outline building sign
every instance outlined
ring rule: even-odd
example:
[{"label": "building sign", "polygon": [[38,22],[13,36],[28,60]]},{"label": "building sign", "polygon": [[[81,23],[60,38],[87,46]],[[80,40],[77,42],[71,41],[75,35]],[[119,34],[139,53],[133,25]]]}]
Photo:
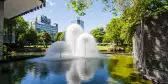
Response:
[{"label": "building sign", "polygon": [[41,18],[41,23],[47,24],[51,24],[51,19],[47,18],[46,16],[42,15]]}]

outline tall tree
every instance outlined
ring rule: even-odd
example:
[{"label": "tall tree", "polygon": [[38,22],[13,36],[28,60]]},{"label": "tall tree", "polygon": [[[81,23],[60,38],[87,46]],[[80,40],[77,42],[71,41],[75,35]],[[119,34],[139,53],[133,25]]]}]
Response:
[{"label": "tall tree", "polygon": [[43,42],[43,37],[42,39],[43,33],[44,32],[38,32],[37,37],[39,45],[40,44],[44,43]]},{"label": "tall tree", "polygon": [[64,41],[65,39],[65,32],[62,32],[59,39],[61,40],[59,41]]},{"label": "tall tree", "polygon": [[96,1],[96,2],[101,1],[103,5],[104,3],[105,5],[105,7],[101,9],[104,11],[107,11],[108,10],[114,14],[115,15],[119,14],[116,12],[120,12],[124,11],[127,7],[130,7],[134,0],[71,0],[67,0],[67,5],[69,10],[71,7],[72,7],[75,12],[76,12],[81,16],[85,15],[84,9],[85,10],[92,6],[92,4]]},{"label": "tall tree", "polygon": [[32,28],[29,28],[26,32],[25,36],[25,40],[26,40],[28,44],[36,44],[38,39],[37,33],[34,28],[30,27]]},{"label": "tall tree", "polygon": [[62,33],[63,32],[59,32],[55,34],[57,35],[54,36],[54,40],[56,41],[60,41],[60,37]]},{"label": "tall tree", "polygon": [[19,17],[17,18],[16,19],[16,24],[15,31],[16,39],[18,42],[19,35],[27,33],[26,32],[26,31],[29,27],[29,25],[27,21],[25,21],[23,17]]},{"label": "tall tree", "polygon": [[57,41],[63,41],[64,39],[65,32],[59,32],[54,36],[54,40]]},{"label": "tall tree", "polygon": [[106,25],[106,36],[108,37],[105,37],[106,40],[109,39],[108,41],[118,43],[116,44],[120,43],[123,44],[123,38],[120,37],[121,33],[121,27],[120,18],[113,18],[110,23]]},{"label": "tall tree", "polygon": [[24,47],[25,43],[26,45],[25,34],[20,34],[18,38],[19,47]]},{"label": "tall tree", "polygon": [[[109,10],[111,12],[115,15],[120,15],[118,16],[122,19],[120,23],[121,25],[122,23],[120,30],[122,32],[121,36],[122,38],[126,38],[127,42],[130,42],[135,30],[135,26],[141,22],[141,21],[147,17],[149,17],[158,13],[163,12],[168,10],[168,0],[95,0],[97,1],[101,1],[103,5],[104,3],[105,5],[105,6],[103,10],[105,11]],[[68,0],[68,5],[67,3],[68,8],[72,7],[74,11],[78,13],[80,15],[85,15],[85,10],[89,8],[94,2],[94,0]]]},{"label": "tall tree", "polygon": [[42,37],[41,37],[44,43],[45,47],[47,47],[48,43],[51,42],[51,37],[49,33],[45,31],[42,33]]},{"label": "tall tree", "polygon": [[100,28],[93,29],[91,32],[91,33],[95,38],[97,42],[102,43],[103,39],[105,33],[104,28],[100,27]]}]

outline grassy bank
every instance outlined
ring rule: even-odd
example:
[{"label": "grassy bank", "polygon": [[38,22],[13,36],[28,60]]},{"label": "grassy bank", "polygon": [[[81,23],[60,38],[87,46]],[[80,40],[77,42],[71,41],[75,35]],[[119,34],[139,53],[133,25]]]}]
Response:
[{"label": "grassy bank", "polygon": [[98,50],[108,50],[110,47],[111,46],[97,46]]}]

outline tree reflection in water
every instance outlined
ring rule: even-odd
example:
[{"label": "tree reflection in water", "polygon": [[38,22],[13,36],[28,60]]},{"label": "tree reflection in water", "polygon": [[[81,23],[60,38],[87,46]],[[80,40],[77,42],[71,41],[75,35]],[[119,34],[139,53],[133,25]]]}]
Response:
[{"label": "tree reflection in water", "polygon": [[151,84],[151,82],[143,79],[142,78],[138,72],[136,72],[133,66],[133,58],[130,56],[119,56],[115,55],[117,56],[113,56],[111,60],[110,58],[108,61],[108,73],[112,75],[112,79],[115,80],[123,82],[125,84]]},{"label": "tree reflection in water", "polygon": [[32,70],[34,66],[30,65],[32,66],[27,66],[29,65],[28,62],[24,61],[19,61],[21,62],[9,63],[0,65],[0,72],[1,70],[0,75],[0,80],[2,84],[20,84],[22,79],[24,78],[26,73],[30,70]]},{"label": "tree reflection in water", "polygon": [[[70,82],[74,84],[75,82],[75,84],[80,83],[78,84],[88,83],[90,84],[94,83],[99,84],[106,83],[106,79],[108,75],[104,70],[103,68],[104,66],[104,60],[92,59],[87,59],[69,60],[64,60],[58,61],[60,60],[54,61],[39,61],[42,60],[38,58],[33,61],[33,59],[29,60],[26,60],[17,62],[13,62],[5,64],[0,64],[0,84],[41,84],[41,83],[46,84],[51,84],[55,83],[66,84]],[[97,76],[96,73],[97,69],[98,69]],[[100,73],[102,74],[99,74]],[[96,74],[96,77],[95,76]]]}]

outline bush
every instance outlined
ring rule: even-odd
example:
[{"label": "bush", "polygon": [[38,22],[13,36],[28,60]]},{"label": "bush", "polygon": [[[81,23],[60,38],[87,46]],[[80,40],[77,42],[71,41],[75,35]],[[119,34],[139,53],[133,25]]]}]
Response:
[{"label": "bush", "polygon": [[7,54],[8,53],[7,48],[7,46],[5,45],[3,45],[3,55]]},{"label": "bush", "polygon": [[132,46],[127,46],[125,50],[126,50],[127,53],[131,53],[133,48]]}]

